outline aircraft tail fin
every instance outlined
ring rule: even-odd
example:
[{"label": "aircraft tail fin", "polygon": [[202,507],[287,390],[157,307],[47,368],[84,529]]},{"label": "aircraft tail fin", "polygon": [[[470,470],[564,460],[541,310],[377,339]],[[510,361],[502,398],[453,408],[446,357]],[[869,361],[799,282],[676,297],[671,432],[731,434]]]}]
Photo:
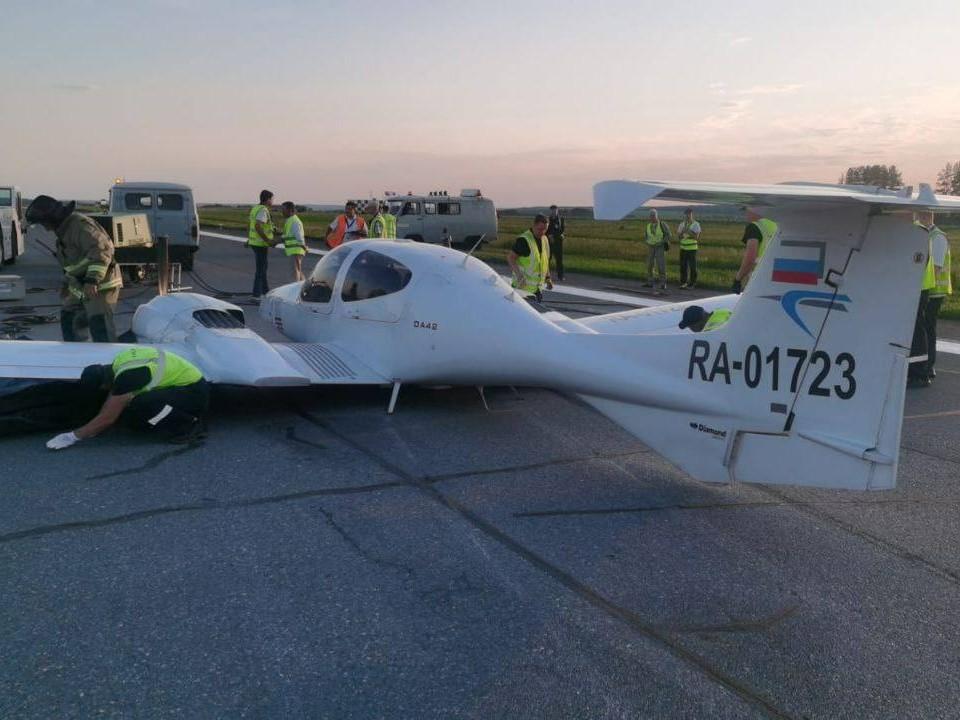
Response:
[{"label": "aircraft tail fin", "polygon": [[895,487],[910,344],[927,250],[927,231],[914,225],[909,212],[885,212],[871,204],[850,200],[822,206],[812,213],[804,202],[773,203],[768,209],[781,228],[734,307],[731,319],[719,329],[695,334],[677,329],[644,336],[642,344],[623,336],[584,336],[583,342],[607,342],[612,353],[633,356],[633,364],[645,376],[634,396],[584,392],[583,398],[693,476],[705,481],[774,483],[853,489],[879,489]]}]

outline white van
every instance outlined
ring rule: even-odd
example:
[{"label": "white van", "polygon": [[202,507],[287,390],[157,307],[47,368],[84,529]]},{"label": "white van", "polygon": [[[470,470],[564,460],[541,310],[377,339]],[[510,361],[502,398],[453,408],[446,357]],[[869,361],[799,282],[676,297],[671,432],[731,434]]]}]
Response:
[{"label": "white van", "polygon": [[12,264],[24,251],[23,212],[23,204],[21,190],[15,186],[0,186],[0,261],[4,264]]},{"label": "white van", "polygon": [[199,223],[196,206],[191,187],[182,184],[158,182],[122,182],[110,187],[110,210],[111,214],[140,213],[147,215],[153,239],[165,234],[169,239],[170,262],[179,262],[184,269],[191,270],[193,266],[193,254],[199,249]]},{"label": "white van", "polygon": [[436,191],[423,195],[390,196],[386,197],[391,213],[397,217],[397,237],[432,243],[445,243],[445,231],[453,245],[470,248],[483,236],[485,243],[497,238],[497,215],[493,201],[483,196],[479,189],[465,189],[457,196],[449,196],[446,191]]}]

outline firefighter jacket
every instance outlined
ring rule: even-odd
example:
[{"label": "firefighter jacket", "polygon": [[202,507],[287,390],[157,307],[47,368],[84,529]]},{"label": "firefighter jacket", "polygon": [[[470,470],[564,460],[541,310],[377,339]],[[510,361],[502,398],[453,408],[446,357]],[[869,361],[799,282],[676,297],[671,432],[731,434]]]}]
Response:
[{"label": "firefighter jacket", "polygon": [[57,244],[57,256],[64,270],[64,285],[70,294],[77,299],[83,298],[83,284],[96,284],[100,291],[122,287],[120,269],[114,261],[114,246],[110,237],[96,221],[78,212],[73,212],[56,228]]}]

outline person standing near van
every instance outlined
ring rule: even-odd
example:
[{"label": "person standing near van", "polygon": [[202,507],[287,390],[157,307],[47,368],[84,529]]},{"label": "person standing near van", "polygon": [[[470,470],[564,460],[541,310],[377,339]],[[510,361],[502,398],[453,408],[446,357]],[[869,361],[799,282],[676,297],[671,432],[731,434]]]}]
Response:
[{"label": "person standing near van", "polygon": [[120,290],[123,284],[119,268],[115,262],[113,241],[96,221],[76,211],[74,202],[62,203],[50,196],[38,195],[24,213],[27,223],[40,225],[57,235],[56,255],[63,269],[61,328],[63,340],[70,342],[92,340],[96,342],[111,343],[117,340],[113,317]]},{"label": "person standing near van", "polygon": [[387,223],[382,211],[382,206],[378,203],[373,203],[368,206],[368,212],[372,213],[370,221],[368,225],[369,229],[368,237],[383,239],[388,237],[387,232]]},{"label": "person standing near van", "polygon": [[557,205],[551,205],[547,233],[549,240],[551,258],[556,258],[556,277],[558,281],[564,281],[563,251],[563,247],[565,228],[565,219],[560,214]]},{"label": "person standing near van", "polygon": [[532,227],[517,238],[506,256],[513,275],[512,286],[529,296],[535,297],[537,301],[542,300],[542,291],[553,287],[549,275],[549,260],[550,252],[549,239],[546,234],[549,219],[542,214],[536,214]]},{"label": "person standing near van", "polygon": [[386,224],[386,238],[397,238],[397,217],[390,212],[389,206],[386,202],[382,202],[380,207]]},{"label": "person standing near van", "polygon": [[357,212],[357,203],[353,201],[348,201],[345,206],[345,210],[343,214],[337,216],[330,224],[326,234],[325,241],[329,248],[333,249],[345,242],[367,237],[367,227],[365,221]]},{"label": "person standing near van", "polygon": [[296,205],[290,201],[285,201],[281,206],[281,211],[285,220],[282,231],[282,237],[285,253],[292,261],[294,281],[302,282],[304,278],[302,270],[302,259],[306,252],[304,225],[296,213]]},{"label": "person standing near van", "polygon": [[255,301],[259,301],[261,297],[269,292],[269,287],[267,278],[268,260],[268,248],[274,244],[274,229],[272,224],[270,212],[273,201],[273,193],[268,190],[261,190],[259,198],[259,203],[252,208],[249,214],[248,245],[253,251],[255,256],[255,275],[253,285],[252,296]]}]

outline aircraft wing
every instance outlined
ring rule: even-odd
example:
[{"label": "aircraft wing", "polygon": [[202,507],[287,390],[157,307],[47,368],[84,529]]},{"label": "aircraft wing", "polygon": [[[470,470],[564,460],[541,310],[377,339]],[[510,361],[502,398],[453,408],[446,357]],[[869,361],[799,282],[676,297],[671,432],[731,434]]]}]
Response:
[{"label": "aircraft wing", "polygon": [[0,342],[0,378],[25,379],[74,380],[79,378],[84,367],[93,364],[109,364],[120,351],[136,346],[130,344],[74,343],[51,341],[25,341],[9,340]]},{"label": "aircraft wing", "polygon": [[791,207],[813,209],[819,207],[858,204],[894,209],[946,211],[960,210],[960,198],[934,194],[928,185],[921,184],[919,192],[914,194],[911,188],[895,191],[863,186],[830,185],[809,183],[765,184],[742,184],[675,181],[646,181],[612,180],[594,184],[594,215],[596,219],[618,220],[654,199],[709,203],[739,204],[754,207]]}]

